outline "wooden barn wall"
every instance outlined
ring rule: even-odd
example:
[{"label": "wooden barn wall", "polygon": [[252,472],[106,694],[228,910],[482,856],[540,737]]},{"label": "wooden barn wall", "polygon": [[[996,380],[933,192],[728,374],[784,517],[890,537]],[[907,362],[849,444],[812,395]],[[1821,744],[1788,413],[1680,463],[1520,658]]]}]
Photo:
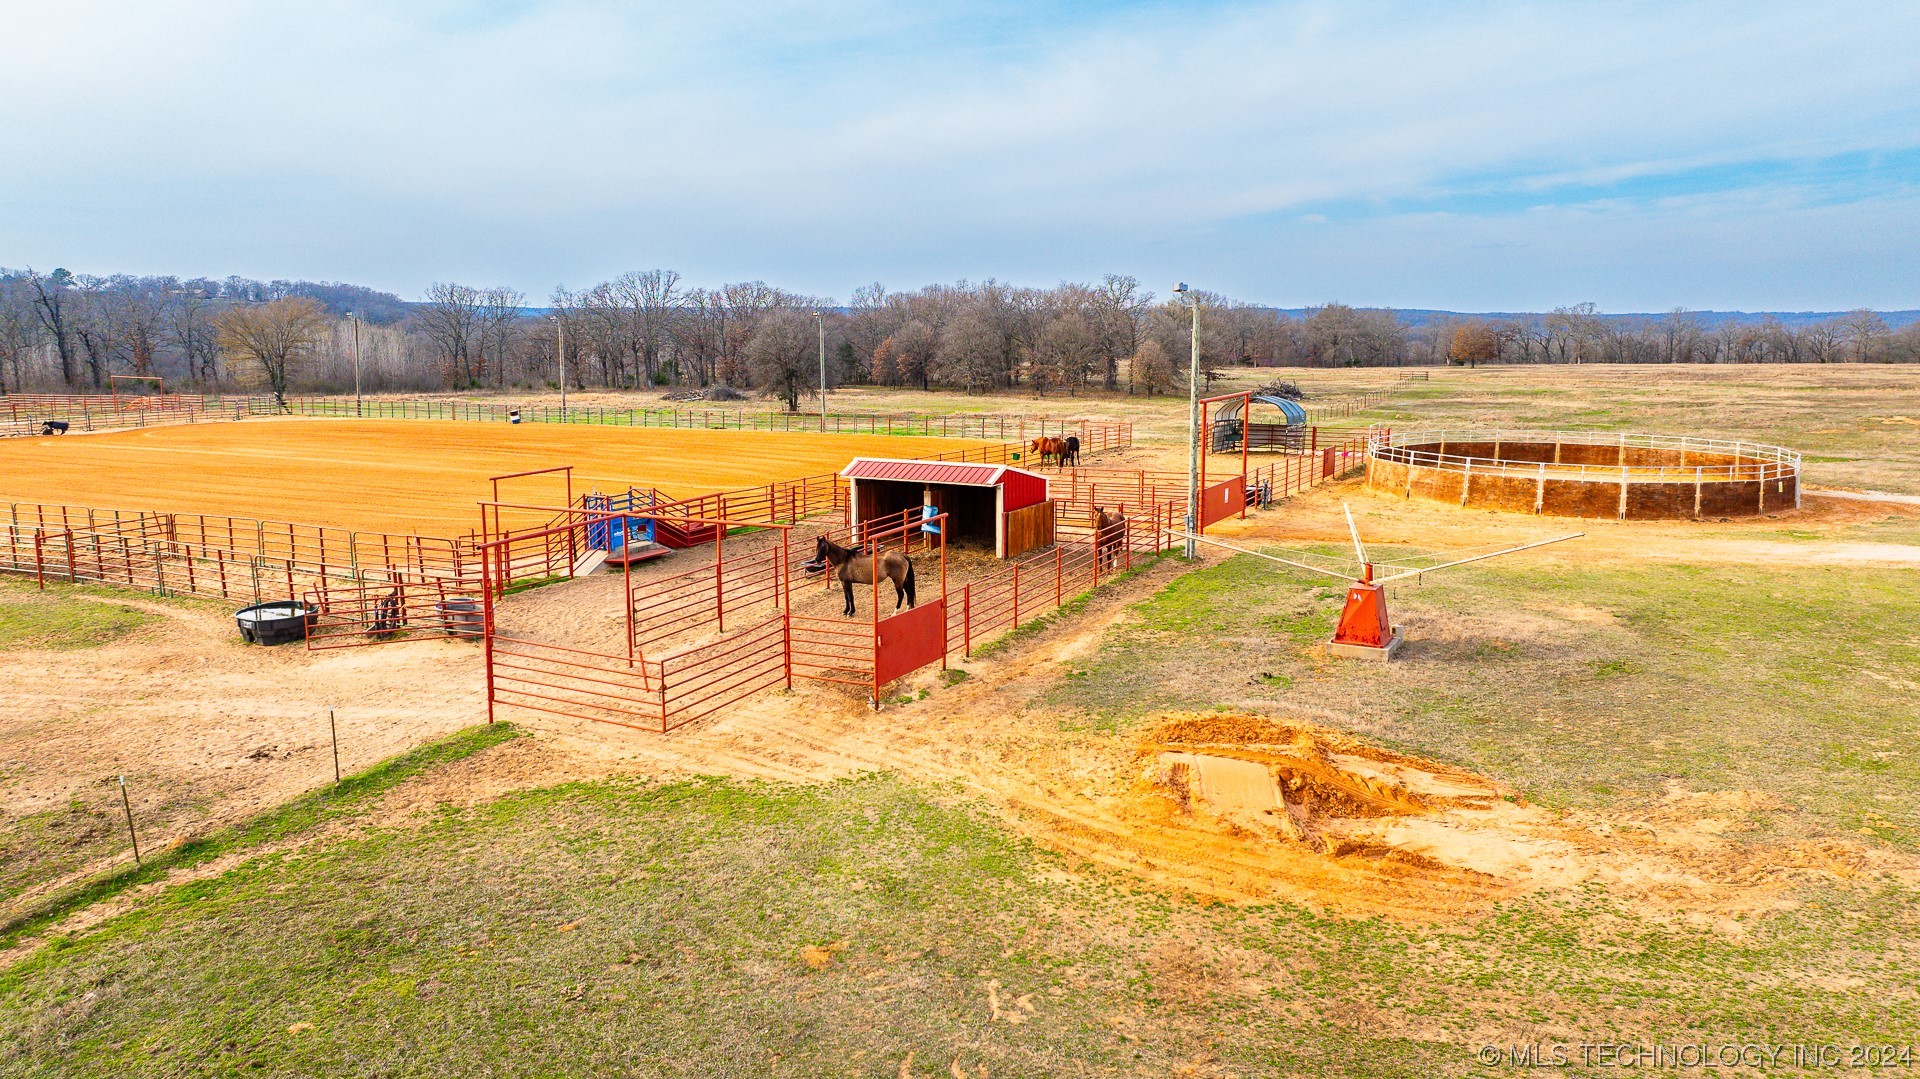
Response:
[{"label": "wooden barn wall", "polygon": [[1002,557],[1015,558],[1030,551],[1054,545],[1055,540],[1055,508],[1050,500],[1007,512],[1005,529],[1006,547]]}]

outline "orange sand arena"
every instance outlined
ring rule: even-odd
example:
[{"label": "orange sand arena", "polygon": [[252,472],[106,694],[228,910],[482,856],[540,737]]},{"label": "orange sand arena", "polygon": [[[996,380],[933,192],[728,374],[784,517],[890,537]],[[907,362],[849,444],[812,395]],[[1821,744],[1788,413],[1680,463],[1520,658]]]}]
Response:
[{"label": "orange sand arena", "polygon": [[[986,445],[974,440],[933,437],[413,420],[251,419],[107,433],[0,440],[0,502],[40,502],[104,508],[202,513],[336,526],[361,530],[448,536],[479,528],[478,502],[489,497],[488,476],[572,464],[575,493],[653,486],[680,497],[836,471],[858,455],[915,457]],[[503,499],[547,505],[561,502],[560,480],[536,477],[504,490]]]}]

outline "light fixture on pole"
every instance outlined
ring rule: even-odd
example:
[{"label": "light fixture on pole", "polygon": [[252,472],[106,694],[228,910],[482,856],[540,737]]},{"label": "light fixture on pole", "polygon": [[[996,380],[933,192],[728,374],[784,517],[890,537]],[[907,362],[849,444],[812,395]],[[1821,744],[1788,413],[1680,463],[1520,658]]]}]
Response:
[{"label": "light fixture on pole", "polygon": [[1181,281],[1174,288],[1174,292],[1190,305],[1192,312],[1192,338],[1189,389],[1189,455],[1187,508],[1185,526],[1184,556],[1190,560],[1196,557],[1197,551],[1194,536],[1198,533],[1199,517],[1199,493],[1198,486],[1200,442],[1200,420],[1199,387],[1200,369],[1199,304],[1198,294]]},{"label": "light fixture on pole", "polygon": [[352,325],[354,374],[355,382],[356,412],[357,417],[363,416],[361,373],[360,322],[358,314],[354,312],[348,312],[349,318]]},{"label": "light fixture on pole", "polygon": [[820,430],[825,433],[827,427],[827,376],[824,331],[824,314],[816,310],[816,318],[818,333],[820,388]]}]

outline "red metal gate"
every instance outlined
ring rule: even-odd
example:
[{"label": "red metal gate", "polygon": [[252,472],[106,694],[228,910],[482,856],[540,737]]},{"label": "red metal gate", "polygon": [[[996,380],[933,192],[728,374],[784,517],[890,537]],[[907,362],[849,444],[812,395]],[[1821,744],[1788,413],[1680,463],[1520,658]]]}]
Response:
[{"label": "red metal gate", "polygon": [[1246,476],[1236,476],[1208,487],[1201,491],[1198,527],[1202,532],[1207,526],[1234,515],[1243,513],[1246,507]]},{"label": "red metal gate", "polygon": [[874,675],[876,686],[881,686],[934,662],[944,662],[947,649],[945,598],[936,598],[913,608],[879,620],[875,626]]}]

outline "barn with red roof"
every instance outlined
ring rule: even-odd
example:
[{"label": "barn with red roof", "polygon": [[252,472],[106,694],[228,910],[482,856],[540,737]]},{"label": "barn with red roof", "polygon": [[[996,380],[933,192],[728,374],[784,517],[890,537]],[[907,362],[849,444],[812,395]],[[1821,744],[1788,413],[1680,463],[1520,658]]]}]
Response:
[{"label": "barn with red roof", "polygon": [[1053,507],[1049,499],[1049,481],[1045,476],[1006,465],[860,457],[840,472],[849,484],[849,501],[854,524],[886,518],[919,507],[933,507],[928,515],[946,513],[946,542],[991,547],[999,557],[1009,558],[1053,543]]}]

